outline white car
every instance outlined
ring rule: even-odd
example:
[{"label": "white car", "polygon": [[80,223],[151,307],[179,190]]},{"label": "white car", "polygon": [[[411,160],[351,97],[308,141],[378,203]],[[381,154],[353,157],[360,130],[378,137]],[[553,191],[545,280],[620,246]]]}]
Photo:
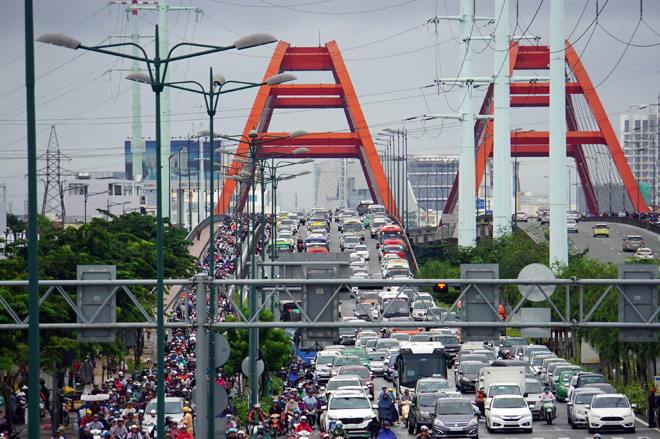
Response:
[{"label": "white car", "polygon": [[320,424],[325,426],[326,431],[330,431],[338,419],[342,419],[343,427],[350,436],[370,436],[367,427],[372,420],[376,417],[370,401],[365,394],[357,390],[340,390],[333,393],[328,401],[327,406],[322,407],[323,411],[320,418]]},{"label": "white car", "polygon": [[571,232],[578,233],[578,225],[577,221],[573,220],[567,220],[567,232]]},{"label": "white car", "polygon": [[654,259],[654,255],[652,250],[649,248],[644,247],[640,247],[636,252],[634,256],[635,259],[647,260],[651,260]]},{"label": "white car", "polygon": [[600,430],[621,429],[631,433],[635,433],[635,416],[634,412],[635,404],[630,404],[626,396],[622,394],[604,394],[594,396],[588,409],[587,420],[588,430],[591,435]]},{"label": "white car", "polygon": [[587,418],[589,406],[594,396],[598,394],[605,394],[599,390],[582,388],[574,391],[567,403],[567,422],[573,429],[577,429],[578,427],[587,425]]},{"label": "white car", "polygon": [[368,247],[365,245],[361,244],[356,246],[353,250],[353,253],[357,253],[361,258],[365,260],[369,260],[370,259],[370,255]]},{"label": "white car", "polygon": [[489,409],[486,413],[486,427],[488,432],[521,429],[528,433],[533,432],[532,421],[532,414],[523,396],[509,395],[497,395],[492,398],[489,403]]}]

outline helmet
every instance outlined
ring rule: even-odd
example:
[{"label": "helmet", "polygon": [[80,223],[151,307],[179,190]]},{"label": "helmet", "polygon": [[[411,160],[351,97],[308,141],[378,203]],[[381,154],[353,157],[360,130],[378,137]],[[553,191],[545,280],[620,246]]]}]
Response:
[{"label": "helmet", "polygon": [[188,407],[184,407],[183,411],[187,413],[188,412],[190,411],[190,408]]},{"label": "helmet", "polygon": [[228,431],[229,433],[234,432],[236,432],[236,429],[234,428],[230,428]]},{"label": "helmet", "polygon": [[596,434],[592,437],[595,439],[602,439],[602,436],[601,435],[597,433],[598,434]]},{"label": "helmet", "polygon": [[384,421],[383,424],[384,428],[385,426],[389,426],[391,425],[389,421]]},{"label": "helmet", "polygon": [[262,408],[261,407],[261,404],[259,403],[255,403],[253,406],[253,408],[258,409]]},{"label": "helmet", "polygon": [[131,426],[131,429],[138,429],[138,425],[135,424]]},{"label": "helmet", "polygon": [[[110,432],[106,430],[106,431],[103,432],[102,436],[104,437],[108,437],[110,436]],[[135,427],[137,427],[136,425]]]},{"label": "helmet", "polygon": [[237,435],[245,435],[245,432],[243,430],[239,430],[237,433]]},{"label": "helmet", "polygon": [[307,419],[307,417],[303,415],[301,418],[301,421],[304,420],[306,421]]},{"label": "helmet", "polygon": [[152,414],[156,414],[156,410],[154,409],[153,409],[149,412]]},{"label": "helmet", "polygon": [[88,409],[86,412],[86,414],[89,414],[87,415],[92,414],[92,411]]},{"label": "helmet", "polygon": [[421,431],[427,431],[428,429],[429,428],[425,425],[424,424],[421,428]]},{"label": "helmet", "polygon": [[337,427],[342,427],[343,423],[342,425],[342,421],[337,421],[336,424]]}]

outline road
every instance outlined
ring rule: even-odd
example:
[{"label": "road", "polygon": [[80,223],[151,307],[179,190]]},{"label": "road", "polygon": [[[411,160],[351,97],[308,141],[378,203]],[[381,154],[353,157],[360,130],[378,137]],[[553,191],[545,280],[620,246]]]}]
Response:
[{"label": "road", "polygon": [[[566,422],[566,403],[558,403],[557,408],[558,417],[552,425],[548,425],[539,421],[534,421],[534,433],[511,432],[496,434],[486,432],[484,420],[480,420],[479,433],[479,438],[520,439],[592,439],[593,435],[589,434],[586,429],[573,430]],[[649,244],[655,244],[660,252],[660,243],[656,234],[652,243],[649,234],[642,234],[640,230],[632,227],[618,224],[611,225],[612,231],[610,238],[593,238],[591,234],[592,223],[580,223],[582,230],[575,236],[570,237],[577,246],[594,248],[596,252],[605,256],[614,254],[623,261],[620,243],[623,236],[628,233],[641,234]],[[603,439],[633,438],[637,439],[648,438],[660,438],[660,429],[651,429],[638,421],[636,434],[632,434],[616,432],[602,434]],[[381,274],[375,242],[366,229],[365,242],[370,251],[369,267],[373,278],[381,278]],[[331,226],[330,238],[331,252],[340,252],[339,242],[340,234],[337,230],[337,224],[333,222]],[[414,435],[408,433],[404,424],[398,424],[392,428],[399,439],[414,439]],[[375,387],[378,392],[383,386],[392,387],[392,384],[379,377],[374,380]],[[350,299],[342,302],[342,310],[349,311],[354,309],[355,303]],[[454,385],[453,371],[448,372],[450,384]],[[537,222],[531,222],[526,226],[531,227],[539,226]],[[467,394],[466,397],[473,401],[475,394]],[[318,438],[318,433],[315,429],[313,437]],[[584,231],[588,226],[588,234]],[[611,246],[617,246],[613,250]]]},{"label": "road", "polygon": [[[628,258],[633,256],[634,252],[623,252],[622,247],[622,240],[628,235],[640,235],[644,238],[645,246],[651,249],[657,257],[660,253],[660,236],[652,232],[625,224],[603,222],[610,227],[610,237],[593,237],[592,228],[596,222],[578,222],[578,233],[569,233],[569,245],[572,252],[578,253],[588,249],[588,256],[603,262],[612,262],[618,264],[627,262]],[[548,230],[548,224],[542,225],[533,219],[526,223],[520,221],[518,225],[537,241],[544,240]]]}]

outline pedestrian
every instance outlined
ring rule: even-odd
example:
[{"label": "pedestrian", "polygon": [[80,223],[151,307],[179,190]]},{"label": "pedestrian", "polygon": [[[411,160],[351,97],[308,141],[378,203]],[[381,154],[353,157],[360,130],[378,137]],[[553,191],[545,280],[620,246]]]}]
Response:
[{"label": "pedestrian", "polygon": [[648,396],[648,422],[649,428],[654,428],[658,425],[656,421],[657,415],[658,401],[656,395],[657,388],[654,386],[652,386]]},{"label": "pedestrian", "polygon": [[40,395],[41,397],[44,401],[46,412],[47,410],[50,414],[51,413],[50,402],[50,392],[48,388],[46,386],[44,378],[40,378]]},{"label": "pedestrian", "polygon": [[196,234],[197,240],[200,240],[201,234],[201,229],[198,225],[196,229]]}]

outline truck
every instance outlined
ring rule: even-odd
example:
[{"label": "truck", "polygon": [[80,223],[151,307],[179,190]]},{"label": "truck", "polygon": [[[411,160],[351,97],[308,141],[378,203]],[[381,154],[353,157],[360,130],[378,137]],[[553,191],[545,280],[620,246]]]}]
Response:
[{"label": "truck", "polygon": [[514,395],[518,395],[526,397],[525,386],[525,367],[513,366],[515,367],[483,367],[483,386],[486,394],[485,407],[485,411],[488,412],[491,399],[496,395],[504,395],[509,394]]}]

